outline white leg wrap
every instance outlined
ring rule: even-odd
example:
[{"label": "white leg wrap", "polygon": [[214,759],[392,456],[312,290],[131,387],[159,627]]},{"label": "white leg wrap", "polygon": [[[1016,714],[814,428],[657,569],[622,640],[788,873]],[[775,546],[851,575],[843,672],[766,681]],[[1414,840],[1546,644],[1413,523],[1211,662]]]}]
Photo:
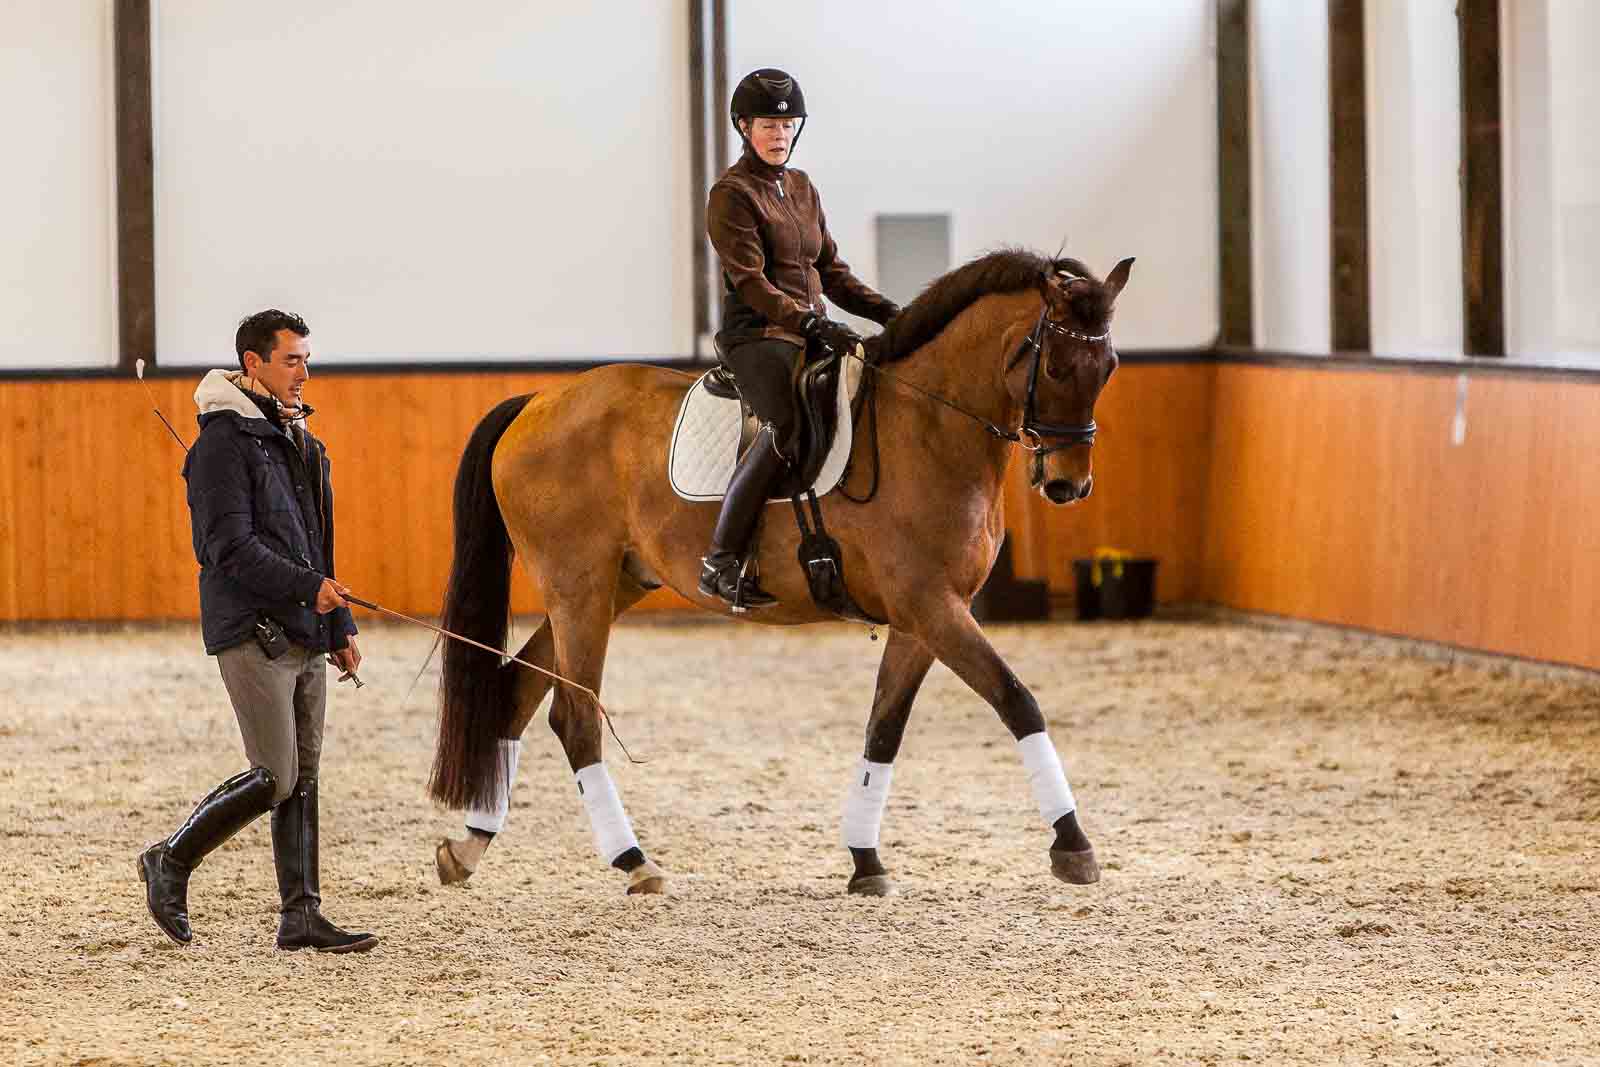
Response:
[{"label": "white leg wrap", "polygon": [[843,819],[843,843],[849,848],[874,848],[878,846],[881,820],[892,780],[893,764],[872,762],[864,759],[860,760],[846,797]]},{"label": "white leg wrap", "polygon": [[1075,801],[1056,751],[1047,734],[1042,731],[1023,738],[1018,745],[1033,794],[1045,823],[1052,825],[1063,816],[1075,810]]},{"label": "white leg wrap", "polygon": [[578,788],[590,820],[596,851],[607,864],[638,844],[621,803],[620,797],[604,763],[600,762],[583,768],[576,773]]},{"label": "white leg wrap", "polygon": [[472,807],[467,810],[465,824],[467,828],[497,834],[502,830],[508,812],[510,793],[515,783],[522,741],[502,739],[499,743],[499,768],[496,792],[492,804],[486,807]]}]

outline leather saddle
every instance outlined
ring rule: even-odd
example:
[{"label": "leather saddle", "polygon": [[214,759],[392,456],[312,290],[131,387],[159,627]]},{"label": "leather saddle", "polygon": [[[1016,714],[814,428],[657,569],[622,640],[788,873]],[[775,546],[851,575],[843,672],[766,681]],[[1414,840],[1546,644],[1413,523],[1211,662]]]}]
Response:
[{"label": "leather saddle", "polygon": [[[827,352],[807,361],[796,382],[797,408],[800,426],[796,448],[798,459],[790,468],[790,474],[770,491],[773,498],[792,497],[805,492],[816,481],[832,445],[838,422],[838,392],[844,360],[837,352]],[[711,395],[740,401],[742,418],[738,455],[742,458],[759,428],[759,420],[740,396],[732,372],[720,360],[717,367],[705,376],[704,387]]]}]

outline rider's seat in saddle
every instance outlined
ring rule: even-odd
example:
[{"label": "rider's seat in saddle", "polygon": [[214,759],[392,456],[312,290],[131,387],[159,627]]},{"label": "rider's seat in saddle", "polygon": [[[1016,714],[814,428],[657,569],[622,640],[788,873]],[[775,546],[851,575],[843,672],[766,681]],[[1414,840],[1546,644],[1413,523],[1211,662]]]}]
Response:
[{"label": "rider's seat in saddle", "polygon": [[[708,500],[721,498],[738,457],[746,452],[761,423],[741,398],[733,374],[720,362],[686,394],[674,432],[669,465],[674,490],[685,499]],[[796,381],[796,407],[799,425],[794,446],[797,457],[788,474],[768,492],[771,500],[788,499],[809,489],[821,495],[836,487],[843,474],[852,443],[851,409],[861,378],[860,362],[831,353],[807,361]],[[737,430],[737,444],[730,448],[726,443]]]},{"label": "rider's seat in saddle", "polygon": [[[820,471],[834,437],[838,416],[837,397],[844,358],[835,352],[825,350],[813,356],[808,350],[808,357],[796,380],[796,411],[798,426],[789,472],[770,492],[773,497],[791,497],[811,487]],[[722,346],[716,345],[720,363],[707,377],[707,390],[714,395],[739,399],[743,421],[738,452],[741,458],[749,447],[760,425],[758,417],[739,395],[738,386],[732,371],[723,360]]]}]

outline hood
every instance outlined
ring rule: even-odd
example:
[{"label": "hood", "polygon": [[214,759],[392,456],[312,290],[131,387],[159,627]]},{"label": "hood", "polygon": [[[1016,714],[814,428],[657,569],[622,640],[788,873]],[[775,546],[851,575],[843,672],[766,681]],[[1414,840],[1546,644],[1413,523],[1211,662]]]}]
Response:
[{"label": "hood", "polygon": [[[253,379],[247,379],[244,373],[238,370],[214,369],[207,372],[193,394],[200,417],[215,412],[230,411],[244,418],[270,422],[255,398],[260,397],[266,402],[277,404],[276,399],[259,387],[253,390],[249,387],[255,384]],[[307,404],[297,410],[286,408],[278,404],[284,424],[302,423],[312,410]]]}]

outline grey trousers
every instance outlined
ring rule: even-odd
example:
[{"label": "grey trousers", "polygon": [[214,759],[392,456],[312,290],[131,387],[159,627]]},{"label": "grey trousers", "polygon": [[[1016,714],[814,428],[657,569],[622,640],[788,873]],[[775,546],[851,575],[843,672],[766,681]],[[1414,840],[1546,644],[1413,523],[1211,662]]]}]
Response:
[{"label": "grey trousers", "polygon": [[267,769],[277,778],[273,805],[289,796],[299,778],[317,778],[323,738],[326,703],[326,662],[323,653],[313,653],[291,642],[288,651],[269,661],[255,640],[247,640],[217,654],[219,668],[236,716],[249,764]]}]

